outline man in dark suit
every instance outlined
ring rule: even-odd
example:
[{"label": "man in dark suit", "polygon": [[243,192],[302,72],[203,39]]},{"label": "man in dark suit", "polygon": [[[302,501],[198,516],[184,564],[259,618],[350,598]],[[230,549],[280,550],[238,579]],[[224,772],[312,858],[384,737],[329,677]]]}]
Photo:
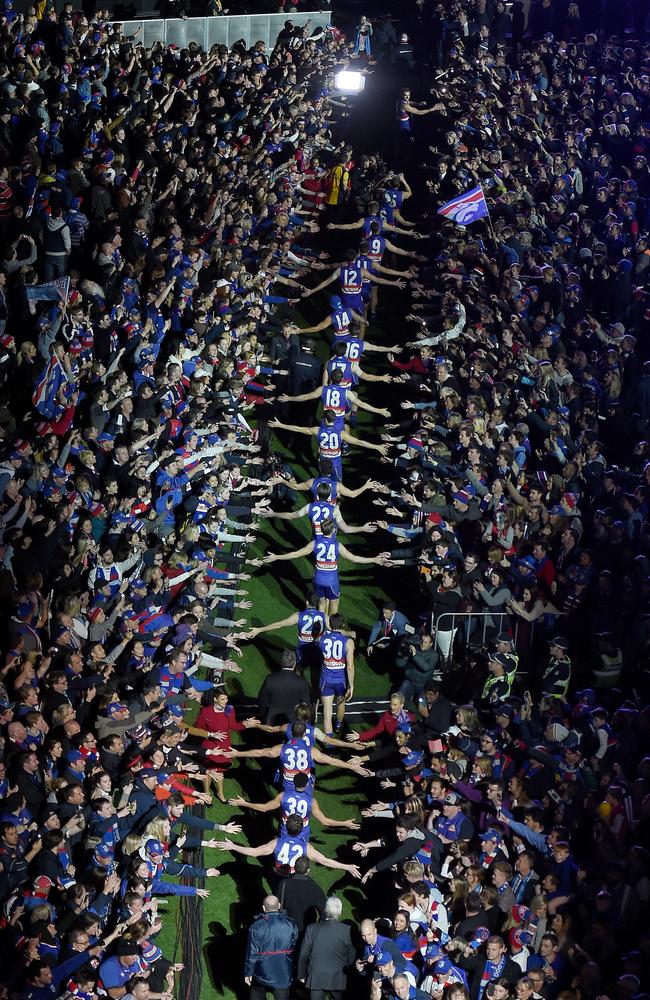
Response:
[{"label": "man in dark suit", "polygon": [[40,768],[38,758],[34,752],[26,752],[18,755],[16,759],[16,767],[15,784],[18,790],[23,797],[32,816],[36,819],[46,803],[47,794],[45,789],[43,777]]},{"label": "man in dark suit", "polygon": [[310,861],[305,855],[296,860],[294,875],[283,879],[279,891],[279,896],[286,913],[294,920],[301,932],[308,925],[316,921],[317,917],[322,917],[324,913],[326,898],[322,888],[310,877]]},{"label": "man in dark suit", "polygon": [[294,651],[285,651],[282,655],[281,670],[269,675],[264,682],[258,696],[259,709],[264,724],[271,725],[286,723],[293,719],[295,706],[302,702],[311,703],[309,686],[306,679],[296,674],[296,657]]},{"label": "man in dark suit", "polygon": [[409,623],[407,617],[396,609],[395,602],[387,599],[382,602],[382,610],[380,618],[373,625],[368,642],[368,651],[385,646],[394,646],[397,640],[403,636]]},{"label": "man in dark suit", "polygon": [[369,659],[371,655],[377,671],[392,669],[395,655],[400,640],[408,628],[412,632],[409,622],[405,615],[398,611],[394,601],[387,599],[382,602],[380,617],[372,627],[368,641],[367,654]]},{"label": "man in dark suit", "polygon": [[339,923],[343,903],[336,897],[331,896],[326,899],[324,920],[307,928],[301,948],[298,963],[298,979],[305,984],[310,993],[310,1000],[325,1000],[326,993],[330,994],[333,1000],[341,1000],[347,985],[347,971],[354,961],[355,953],[349,926]]}]

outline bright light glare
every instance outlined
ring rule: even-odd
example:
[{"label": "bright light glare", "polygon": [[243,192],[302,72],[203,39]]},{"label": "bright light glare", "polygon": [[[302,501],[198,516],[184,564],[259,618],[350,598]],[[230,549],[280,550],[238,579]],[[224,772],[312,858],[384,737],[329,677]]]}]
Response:
[{"label": "bright light glare", "polygon": [[346,70],[348,71],[342,71],[336,74],[335,81],[336,88],[343,93],[356,94],[360,93],[364,89],[365,83],[365,78],[360,72]]}]

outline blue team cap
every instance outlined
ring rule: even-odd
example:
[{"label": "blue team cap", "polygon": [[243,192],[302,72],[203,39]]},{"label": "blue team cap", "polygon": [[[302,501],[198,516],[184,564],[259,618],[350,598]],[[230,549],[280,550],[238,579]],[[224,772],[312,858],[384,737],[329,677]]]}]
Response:
[{"label": "blue team cap", "polygon": [[432,970],[434,974],[447,974],[451,972],[453,967],[451,962],[448,958],[444,957],[437,960],[433,966]]},{"label": "blue team cap", "polygon": [[379,954],[376,959],[376,963],[377,967],[379,967],[387,965],[394,961],[394,956],[390,952],[384,951]]},{"label": "blue team cap", "polygon": [[403,763],[406,768],[413,768],[418,766],[422,763],[423,757],[422,751],[412,751],[404,757]]},{"label": "blue team cap", "polygon": [[491,841],[499,845],[502,841],[502,836],[500,832],[494,829],[489,829],[484,833],[479,836],[482,841]]}]

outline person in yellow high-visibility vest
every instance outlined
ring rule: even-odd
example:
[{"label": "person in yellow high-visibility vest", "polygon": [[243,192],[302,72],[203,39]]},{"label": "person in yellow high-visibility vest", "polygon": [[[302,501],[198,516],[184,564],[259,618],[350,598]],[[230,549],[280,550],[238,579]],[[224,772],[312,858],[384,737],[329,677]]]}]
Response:
[{"label": "person in yellow high-visibility vest", "polygon": [[345,149],[341,155],[339,160],[330,170],[325,181],[326,196],[325,201],[327,222],[333,221],[339,215],[341,207],[346,203],[351,186],[350,175],[352,164],[350,160],[350,150]]}]

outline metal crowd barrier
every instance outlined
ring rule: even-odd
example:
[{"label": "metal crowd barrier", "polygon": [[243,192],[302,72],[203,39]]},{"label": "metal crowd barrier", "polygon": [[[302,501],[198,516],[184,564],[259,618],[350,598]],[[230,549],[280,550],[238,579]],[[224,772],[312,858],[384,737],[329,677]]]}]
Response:
[{"label": "metal crowd barrier", "polygon": [[[440,614],[432,623],[437,633],[453,633],[449,656],[445,658],[449,663],[456,641],[461,640],[464,645],[472,647],[485,646],[499,631],[510,632],[518,651],[527,659],[531,654],[535,639],[535,633],[544,628],[544,616],[533,622],[525,621],[513,613],[503,613],[470,611],[458,613],[448,612]],[[525,628],[529,629],[525,649],[521,648],[520,638]],[[564,617],[564,612],[551,616],[557,618]],[[524,669],[519,673],[526,673]]]},{"label": "metal crowd barrier", "polygon": [[311,30],[329,25],[331,20],[330,12],[301,12],[288,15],[284,13],[243,15],[216,17],[198,17],[183,19],[146,19],[123,21],[124,34],[129,37],[138,33],[138,40],[147,48],[158,42],[183,48],[194,42],[207,52],[215,43],[229,46],[242,39],[247,48],[259,41],[266,42],[267,48],[272,49],[287,19],[297,26],[305,26],[309,21]]}]

